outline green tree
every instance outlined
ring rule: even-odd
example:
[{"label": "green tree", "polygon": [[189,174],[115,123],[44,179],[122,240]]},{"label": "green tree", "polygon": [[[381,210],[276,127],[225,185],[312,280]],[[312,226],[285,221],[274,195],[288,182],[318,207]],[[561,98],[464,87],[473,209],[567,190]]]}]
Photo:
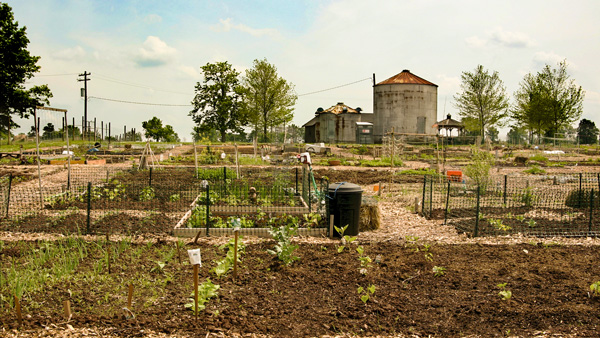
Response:
[{"label": "green tree", "polygon": [[570,125],[579,119],[582,113],[585,94],[581,86],[577,86],[567,73],[567,64],[565,60],[558,64],[558,69],[553,69],[548,65],[535,75],[526,74],[519,89],[515,94],[515,104],[512,110],[512,118],[540,136],[544,134],[552,137],[563,128]]},{"label": "green tree", "polygon": [[55,132],[55,128],[53,124],[52,123],[48,123],[47,125],[43,127],[43,133],[42,138],[45,139],[52,139],[54,136]]},{"label": "green tree", "polygon": [[164,142],[176,142],[180,140],[178,136],[171,125],[163,126],[162,121],[155,116],[151,119],[147,121],[142,121],[142,126],[145,131],[145,136],[148,138],[153,138],[157,142],[163,141]]},{"label": "green tree", "polygon": [[293,84],[288,82],[277,74],[277,68],[268,62],[266,58],[262,60],[254,60],[253,68],[246,70],[246,74],[242,81],[245,91],[245,105],[250,121],[254,126],[255,130],[262,129],[262,134],[263,141],[267,141],[267,129],[291,122],[293,115],[293,107],[297,99]]},{"label": "green tree", "polygon": [[593,121],[585,119],[581,119],[577,131],[578,138],[580,144],[594,144],[598,143],[598,136],[600,132]]},{"label": "green tree", "polygon": [[486,137],[488,137],[491,142],[498,142],[499,140],[499,131],[496,127],[492,126],[491,126],[487,129],[486,133]]},{"label": "green tree", "polygon": [[513,125],[507,134],[507,140],[509,144],[513,144],[517,145],[524,144],[527,140],[527,134],[526,130],[522,127],[514,126]]},{"label": "green tree", "polygon": [[489,126],[502,127],[505,119],[508,115],[507,110],[509,106],[505,88],[501,79],[496,71],[491,74],[480,65],[478,65],[473,72],[463,72],[461,76],[461,92],[454,96],[455,106],[459,111],[459,115],[464,118],[471,118],[475,120],[477,124],[477,129],[480,136],[486,135],[486,130]]},{"label": "green tree", "polygon": [[19,28],[18,22],[14,18],[11,7],[5,3],[0,3],[0,121],[8,136],[8,143],[10,143],[10,129],[18,127],[11,116],[15,115],[21,118],[28,118],[35,107],[50,103],[48,99],[53,96],[47,85],[36,86],[26,89],[24,85],[27,80],[32,78],[34,74],[41,68],[37,64],[40,57],[31,55],[27,49],[29,41],[26,35],[26,27]]},{"label": "green tree", "polygon": [[203,73],[204,79],[202,84],[198,82],[195,88],[195,96],[192,102],[194,108],[189,114],[198,127],[196,134],[208,132],[213,129],[219,130],[221,141],[225,141],[227,131],[240,132],[243,125],[248,121],[242,109],[243,101],[243,89],[239,83],[239,73],[227,62],[218,62],[213,64],[209,63],[201,67]]},{"label": "green tree", "polygon": [[163,128],[162,133],[162,135],[161,140],[165,142],[178,142],[181,140],[180,139],[175,131],[171,125],[167,125]]},{"label": "green tree", "polygon": [[145,131],[145,137],[153,139],[157,142],[161,140],[163,129],[162,121],[158,118],[155,115],[153,118],[147,121],[143,121],[142,123],[142,127]]}]

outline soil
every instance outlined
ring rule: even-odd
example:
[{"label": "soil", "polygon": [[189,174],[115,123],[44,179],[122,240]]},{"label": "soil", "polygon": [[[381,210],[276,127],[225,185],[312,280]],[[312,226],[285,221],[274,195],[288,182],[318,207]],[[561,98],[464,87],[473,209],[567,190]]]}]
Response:
[{"label": "soil", "polygon": [[[76,277],[59,284],[50,282],[44,290],[24,297],[22,304],[26,318],[19,332],[32,332],[65,325],[62,302],[70,299],[74,315],[68,323],[71,327],[101,330],[105,336],[144,336],[146,332],[162,333],[171,336],[195,336],[249,334],[283,337],[331,336],[338,335],[417,337],[512,336],[535,337],[564,336],[596,337],[600,324],[600,297],[589,295],[589,285],[600,278],[597,268],[600,254],[596,247],[551,245],[539,243],[509,245],[443,244],[427,246],[417,241],[391,243],[361,242],[366,254],[374,260],[364,275],[359,272],[360,264],[354,243],[338,254],[338,242],[300,243],[296,252],[300,259],[286,267],[266,251],[275,245],[271,240],[248,244],[235,279],[231,273],[220,279],[209,271],[224,254],[208,242],[188,245],[184,249],[201,248],[203,263],[200,273],[200,283],[208,278],[220,285],[219,296],[209,302],[196,319],[190,310],[184,307],[192,290],[192,277],[190,264],[179,264],[174,257],[160,273],[151,271],[161,253],[173,248],[173,243],[159,241],[152,244],[146,258],[131,264],[128,250],[115,258],[110,275],[105,270],[92,284],[81,275],[91,275],[95,260],[83,261]],[[126,285],[131,282],[136,286],[131,310],[136,318],[126,319]],[[16,332],[17,321],[14,311],[0,318],[5,333]],[[0,255],[4,259],[19,259],[23,246],[5,245]],[[356,288],[375,285],[375,291],[364,304]],[[511,299],[502,299],[499,284],[513,293]],[[433,270],[435,266],[444,268],[443,275],[435,276]],[[129,251],[143,249],[147,244],[132,245]],[[151,285],[140,284],[146,277],[151,279]],[[166,276],[172,276],[169,281],[163,282]],[[35,248],[40,242],[30,242]]]},{"label": "soil", "polygon": [[[409,211],[414,196],[400,194],[380,201],[382,219],[380,229],[359,234],[358,239],[338,254],[339,240],[323,238],[294,238],[298,260],[287,267],[266,251],[274,249],[275,241],[249,237],[242,240],[246,247],[236,278],[231,273],[219,279],[211,270],[226,254],[216,247],[230,238],[201,238],[196,241],[169,237],[172,227],[190,201],[181,201],[182,209],[172,213],[138,210],[119,200],[101,207],[120,209],[116,214],[93,209],[93,235],[74,235],[88,243],[90,254],[66,280],[48,279],[42,289],[24,295],[22,300],[23,324],[19,327],[14,309],[9,306],[12,295],[3,291],[3,279],[28,251],[43,252],[44,241],[59,242],[67,235],[82,233],[75,228],[65,228],[56,216],[29,220],[23,218],[12,224],[4,223],[0,229],[0,336],[12,337],[83,336],[122,337],[513,337],[597,337],[600,327],[600,295],[591,294],[590,285],[600,280],[600,238],[539,238],[520,235],[472,238],[443,223],[443,217],[438,214],[428,220]],[[327,177],[330,182],[349,182],[362,185],[366,195],[374,194],[370,186],[392,181],[396,184],[385,184],[384,193],[396,188],[420,191],[422,175],[391,175],[406,168],[314,167],[315,178]],[[200,283],[208,278],[220,286],[218,297],[211,299],[197,318],[185,306],[193,289],[192,269],[187,260],[186,249],[201,248],[203,265],[200,271]],[[160,182],[192,179],[188,169],[164,179],[165,172],[155,171],[152,184],[165,202],[172,192]],[[112,257],[111,269],[95,272],[97,264],[106,257],[99,248],[110,246],[117,252],[123,239],[132,241],[131,246]],[[150,184],[148,173],[124,173],[119,179],[131,183]],[[65,174],[47,166],[45,184],[63,184]],[[371,260],[365,274],[360,273],[359,244]],[[131,314],[123,309],[127,304],[127,285],[135,285]],[[365,304],[356,290],[372,286],[376,289]],[[64,300],[70,300],[73,316],[68,322],[63,313]],[[85,214],[77,213],[70,224],[86,224]],[[409,168],[428,168],[427,164],[405,162]],[[501,168],[503,173],[518,173],[524,168]],[[72,211],[58,207],[46,211],[53,213],[67,213]],[[512,292],[510,299],[502,299],[501,290]],[[585,167],[576,170],[599,171],[600,167]],[[265,168],[252,168],[257,177]],[[163,269],[157,270],[157,262],[167,263]],[[35,186],[37,180],[20,184]],[[186,243],[178,252],[177,243]],[[107,232],[111,241],[105,242]]]}]

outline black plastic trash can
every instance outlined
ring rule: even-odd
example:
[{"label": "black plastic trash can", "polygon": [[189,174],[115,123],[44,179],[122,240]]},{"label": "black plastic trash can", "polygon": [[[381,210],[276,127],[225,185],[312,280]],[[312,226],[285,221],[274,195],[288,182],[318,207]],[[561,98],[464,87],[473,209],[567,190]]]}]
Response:
[{"label": "black plastic trash can", "polygon": [[[329,213],[334,216],[334,225],[341,228],[348,225],[347,229],[345,230],[344,235],[356,236],[359,232],[359,221],[362,193],[361,187],[352,183],[342,182],[340,183],[333,183],[328,186],[328,196],[327,200],[329,204],[328,207]],[[337,237],[341,237],[334,227],[333,235]]]}]

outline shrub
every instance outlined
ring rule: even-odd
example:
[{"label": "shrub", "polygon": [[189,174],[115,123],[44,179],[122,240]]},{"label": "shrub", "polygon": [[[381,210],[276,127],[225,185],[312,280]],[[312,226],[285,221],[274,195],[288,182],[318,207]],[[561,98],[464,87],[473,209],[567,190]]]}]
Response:
[{"label": "shrub", "polygon": [[544,163],[548,161],[548,158],[542,155],[538,154],[535,155],[530,157],[529,158],[530,161],[544,162]]},{"label": "shrub", "polygon": [[538,166],[535,165],[530,168],[526,170],[524,170],[524,173],[535,175],[541,174],[545,174],[547,172],[543,169],[542,169]]},{"label": "shrub", "polygon": [[[576,189],[571,191],[570,191],[566,198],[565,205],[572,208],[590,208],[590,203],[591,189]],[[600,207],[600,195],[598,191],[594,190],[594,198],[593,207]]]}]

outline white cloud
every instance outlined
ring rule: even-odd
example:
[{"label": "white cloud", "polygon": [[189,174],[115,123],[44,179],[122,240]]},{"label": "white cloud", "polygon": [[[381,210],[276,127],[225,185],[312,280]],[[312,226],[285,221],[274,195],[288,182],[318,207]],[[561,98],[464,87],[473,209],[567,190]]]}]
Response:
[{"label": "white cloud", "polygon": [[468,45],[473,47],[480,48],[490,45],[498,45],[511,48],[525,48],[534,45],[534,43],[526,34],[519,32],[513,32],[504,30],[502,27],[498,27],[493,30],[486,32],[483,37],[479,36],[468,37],[465,40]]},{"label": "white cloud", "polygon": [[162,18],[160,15],[154,14],[148,14],[144,19],[144,21],[148,24],[153,24],[162,22]]},{"label": "white cloud", "polygon": [[86,56],[86,53],[84,49],[80,46],[76,46],[76,47],[64,49],[57,52],[52,55],[55,59],[70,61],[80,59]]},{"label": "white cloud", "polygon": [[138,65],[142,67],[153,67],[163,65],[171,61],[173,57],[176,53],[176,49],[167,45],[166,43],[159,38],[155,36],[148,36],[142,47],[138,51],[135,60]]},{"label": "white cloud", "polygon": [[[566,59],[564,57],[556,54],[552,52],[545,52],[541,51],[534,54],[533,58],[533,62],[536,68],[541,68],[545,66],[547,64],[553,67],[554,67],[560,62]],[[571,64],[568,65],[571,66]]]},{"label": "white cloud", "polygon": [[211,26],[211,30],[218,32],[228,32],[232,30],[237,30],[241,32],[247,33],[253,36],[258,37],[267,36],[273,39],[280,39],[281,35],[276,29],[272,29],[268,28],[258,29],[247,26],[243,24],[233,24],[231,17],[226,19],[220,19],[218,25]]}]

